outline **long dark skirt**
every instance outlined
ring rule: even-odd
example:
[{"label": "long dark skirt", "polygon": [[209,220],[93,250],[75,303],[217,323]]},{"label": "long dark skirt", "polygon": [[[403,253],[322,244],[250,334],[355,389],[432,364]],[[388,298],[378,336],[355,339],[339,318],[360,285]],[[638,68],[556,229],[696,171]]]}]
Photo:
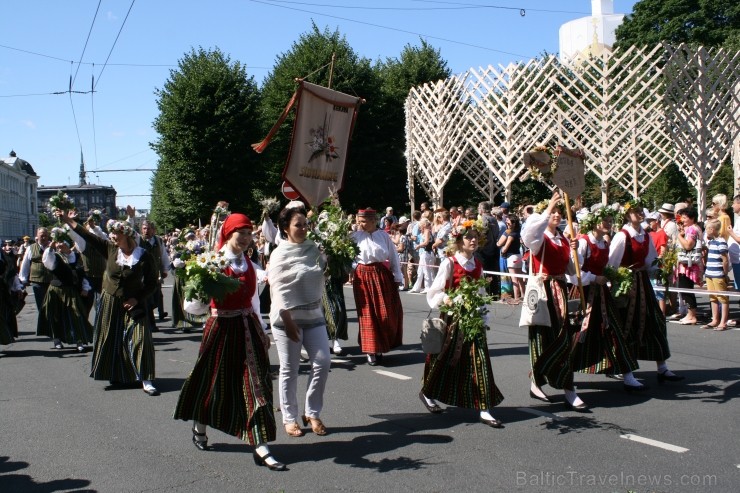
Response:
[{"label": "long dark skirt", "polygon": [[[87,318],[87,311],[83,301],[75,286],[57,286],[51,285],[48,289],[37,320],[37,335],[46,336],[57,339],[66,344],[88,344],[92,342],[93,329]],[[90,297],[94,295],[89,292]]]},{"label": "long dark skirt", "polygon": [[18,330],[15,310],[15,306],[11,299],[11,295],[4,282],[0,281],[0,345],[6,345],[12,343],[14,338],[18,336]]},{"label": "long dark skirt", "polygon": [[276,427],[273,404],[273,385],[271,380],[269,355],[265,344],[266,336],[256,321],[250,316],[246,327],[242,316],[230,317],[211,317],[207,320],[198,358],[192,371],[182,388],[174,414],[175,419],[194,420],[239,438],[253,446],[276,440]]},{"label": "long dark skirt", "polygon": [[632,353],[638,360],[663,361],[670,358],[670,351],[667,339],[666,320],[660,309],[647,271],[637,271],[633,273],[634,278],[633,287],[628,296],[629,301],[626,308],[620,311],[623,315],[621,320],[626,340]]},{"label": "long dark skirt", "polygon": [[188,313],[183,310],[184,300],[184,283],[181,277],[174,274],[174,278],[172,296],[172,328],[188,329],[194,327],[202,328],[209,315],[195,315]]},{"label": "long dark skirt", "polygon": [[353,283],[353,288],[359,324],[358,342],[363,353],[385,353],[402,344],[403,332],[403,311],[397,285],[390,270],[379,262],[367,265],[361,264],[356,267]]},{"label": "long dark skirt", "polygon": [[547,279],[544,283],[551,322],[551,326],[529,326],[529,348],[532,373],[534,381],[539,387],[546,383],[557,389],[573,389],[573,371],[571,354],[573,337],[577,330],[570,322],[567,312],[567,293],[565,280]]},{"label": "long dark skirt", "polygon": [[425,364],[422,390],[425,396],[449,405],[479,410],[491,409],[505,399],[495,383],[489,355],[486,335],[483,333],[470,342],[465,342],[463,332],[459,329],[457,323],[451,323],[451,317],[444,318],[448,324],[448,331],[441,353],[434,355],[427,355]]},{"label": "long dark skirt", "polygon": [[572,354],[574,371],[590,374],[604,374],[627,373],[636,370],[639,366],[624,337],[623,332],[610,290],[607,286],[590,285],[584,288],[587,305],[586,313],[580,332],[575,335],[574,344],[574,349]]},{"label": "long dark skirt", "polygon": [[337,339],[348,340],[348,323],[343,288],[344,283],[342,278],[327,277],[324,286],[324,291],[322,295],[322,300],[329,339]]},{"label": "long dark skirt", "polygon": [[146,319],[142,318],[138,321],[134,320],[123,306],[123,299],[111,295],[103,291],[95,322],[95,329],[96,335],[93,352],[91,376],[96,380],[107,380],[111,382],[127,383],[137,381],[154,379],[155,373],[155,354],[151,331],[147,325]]}]

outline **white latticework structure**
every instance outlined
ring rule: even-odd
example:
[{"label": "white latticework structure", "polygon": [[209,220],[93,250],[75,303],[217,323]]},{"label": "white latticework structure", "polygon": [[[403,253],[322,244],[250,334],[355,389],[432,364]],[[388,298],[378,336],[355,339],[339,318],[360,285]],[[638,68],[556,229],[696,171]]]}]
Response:
[{"label": "white latticework structure", "polygon": [[510,201],[512,183],[526,176],[527,170],[522,162],[522,154],[537,144],[561,145],[584,150],[586,165],[602,182],[602,202],[607,203],[607,183],[612,179],[635,197],[639,196],[671,162],[676,163],[696,187],[700,206],[704,208],[703,191],[721,164],[739,144],[740,101],[738,53],[681,47],[657,46],[651,49],[631,48],[623,52],[604,52],[596,57],[583,57],[564,65],[555,57],[502,67],[471,70],[463,75],[412,89],[406,101],[408,177],[412,194],[414,179],[418,180],[433,202],[441,204],[445,185],[455,170],[461,171],[481,193],[491,199],[502,190]]}]

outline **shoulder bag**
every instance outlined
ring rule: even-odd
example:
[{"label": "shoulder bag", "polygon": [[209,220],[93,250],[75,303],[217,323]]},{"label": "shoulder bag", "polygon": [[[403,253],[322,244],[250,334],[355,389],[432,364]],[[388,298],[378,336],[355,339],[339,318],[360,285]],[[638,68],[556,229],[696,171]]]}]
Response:
[{"label": "shoulder bag", "polygon": [[529,264],[529,274],[525,290],[520,317],[519,326],[551,326],[550,314],[547,305],[547,298],[542,275],[542,268],[545,256],[545,244],[543,244],[541,261],[539,271],[537,275],[533,275],[532,268],[533,261],[532,260],[534,256],[531,256]]}]

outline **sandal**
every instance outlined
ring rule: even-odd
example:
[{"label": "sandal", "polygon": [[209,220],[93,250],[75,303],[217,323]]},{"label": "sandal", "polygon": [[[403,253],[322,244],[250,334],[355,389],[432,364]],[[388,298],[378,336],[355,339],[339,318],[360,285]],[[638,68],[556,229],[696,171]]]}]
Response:
[{"label": "sandal", "polygon": [[297,422],[291,422],[285,424],[285,430],[288,436],[293,437],[302,437],[304,434]]},{"label": "sandal", "polygon": [[714,329],[718,326],[717,325],[705,324],[700,327],[700,329],[706,330],[707,329]]},{"label": "sandal", "polygon": [[724,331],[728,330],[728,326],[721,326],[721,325],[716,327],[712,330],[717,331]]},{"label": "sandal", "polygon": [[318,418],[310,418],[304,415],[302,418],[304,425],[308,425],[310,420],[312,430],[314,434],[322,436],[326,435],[327,431],[322,421]]}]

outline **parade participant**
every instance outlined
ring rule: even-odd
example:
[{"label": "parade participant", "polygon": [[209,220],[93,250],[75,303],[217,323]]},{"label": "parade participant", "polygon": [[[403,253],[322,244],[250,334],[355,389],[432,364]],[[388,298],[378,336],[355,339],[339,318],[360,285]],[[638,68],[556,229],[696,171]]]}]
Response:
[{"label": "parade participant", "polygon": [[[419,396],[426,409],[432,413],[439,413],[443,411],[436,401],[450,405],[478,410],[480,422],[495,428],[503,428],[502,423],[491,415],[491,410],[503,400],[503,396],[495,384],[485,331],[479,332],[468,342],[464,329],[449,316],[445,316],[448,329],[441,353],[427,355],[424,369],[423,384]],[[482,263],[473,256],[479,245],[486,238],[483,222],[467,220],[451,231],[447,258],[443,260],[432,285],[427,292],[427,302],[431,308],[454,303],[446,291],[459,287],[462,278],[480,279],[483,271]]]},{"label": "parade participant", "polygon": [[26,286],[31,285],[37,309],[40,313],[42,303],[52,277],[51,272],[43,266],[42,259],[43,253],[50,243],[49,233],[47,228],[41,227],[37,229],[36,237],[36,241],[27,248],[20,266],[19,279]]},{"label": "parade participant", "polygon": [[253,457],[255,464],[265,466],[272,470],[286,470],[286,466],[273,458],[267,443],[276,439],[276,427],[273,406],[273,394],[268,350],[270,342],[261,319],[257,282],[262,275],[255,264],[245,257],[244,253],[251,243],[253,228],[251,220],[243,214],[233,213],[226,218],[221,228],[216,249],[223,252],[229,264],[220,272],[239,281],[239,290],[225,296],[223,301],[210,300],[211,314],[206,323],[198,357],[191,373],[183,385],[174,414],[175,419],[194,420],[192,441],[200,451],[210,450],[205,427],[210,426],[240,439],[255,447]]},{"label": "parade participant", "polygon": [[181,273],[177,274],[179,269],[185,266],[185,262],[181,257],[185,252],[188,255],[197,255],[207,246],[203,242],[196,239],[196,234],[193,229],[185,228],[181,233],[181,238],[174,240],[174,247],[172,251],[173,281],[172,302],[172,327],[181,329],[183,332],[187,332],[193,327],[202,327],[207,318],[206,314],[200,315],[196,315],[183,310],[185,299],[184,290],[186,286]]},{"label": "parade participant", "polygon": [[[88,316],[94,304],[97,308],[102,291],[103,278],[106,266],[106,259],[94,248],[85,248],[84,243],[74,245],[80,253],[81,260],[84,267],[85,276],[90,285],[91,290],[88,296],[83,299]],[[85,224],[88,231],[104,239],[108,239],[107,235],[100,227],[102,219],[102,212],[98,210],[92,210]]]},{"label": "parade participant", "polygon": [[0,250],[0,345],[6,345],[12,343],[14,339],[18,337],[18,328],[15,308],[18,300],[25,291],[23,285],[18,278],[16,271],[16,265],[10,257],[4,252]]},{"label": "parade participant", "polygon": [[302,346],[306,350],[311,367],[305,401],[305,411],[301,418],[305,426],[309,424],[316,435],[325,435],[327,431],[320,417],[323,406],[324,392],[331,362],[326,324],[322,307],[322,295],[326,259],[319,250],[315,242],[307,238],[308,228],[306,217],[298,208],[281,210],[278,220],[282,241],[272,253],[268,275],[271,299],[270,322],[280,361],[279,387],[282,418],[286,433],[292,437],[302,436],[303,432],[297,422],[298,416],[297,384]]},{"label": "parade participant", "polygon": [[403,312],[398,287],[403,281],[399,263],[393,244],[387,233],[377,229],[377,212],[370,208],[358,210],[357,217],[358,231],[352,233],[351,237],[360,248],[360,252],[356,260],[357,266],[354,273],[353,290],[358,314],[359,328],[358,338],[362,352],[367,354],[368,363],[374,367],[383,354],[402,344],[403,334]]},{"label": "parade participant", "polygon": [[150,254],[136,244],[134,237],[135,232],[127,223],[113,220],[108,220],[107,227],[110,240],[105,240],[90,232],[76,221],[76,211],[72,210],[66,214],[62,211],[56,211],[57,217],[71,228],[70,235],[76,243],[86,242],[86,248],[96,248],[106,259],[106,268],[100,305],[95,321],[95,332],[91,376],[96,380],[107,380],[113,385],[140,381],[144,392],[152,396],[160,395],[152,383],[155,376],[155,354],[151,331],[146,320],[145,300],[155,291],[157,279],[156,265]]},{"label": "parade participant", "polygon": [[657,254],[648,234],[640,227],[644,217],[644,213],[640,203],[628,203],[624,205],[624,219],[617,222],[625,225],[614,236],[610,245],[608,265],[613,268],[628,267],[633,271],[633,286],[628,295],[627,306],[621,312],[621,324],[632,355],[638,360],[649,360],[656,361],[658,373],[657,377],[658,383],[683,380],[683,376],[676,375],[667,368],[666,360],[671,356],[667,339],[665,317],[660,310],[650,279],[649,273]]},{"label": "parade participant", "polygon": [[55,349],[63,349],[63,344],[76,344],[78,352],[84,352],[86,345],[92,342],[92,327],[88,320],[88,313],[83,298],[91,296],[89,283],[84,276],[84,269],[76,254],[71,248],[72,241],[63,228],[53,228],[51,232],[52,243],[44,252],[42,259],[44,265],[53,275],[37,320],[37,335],[52,337]]},{"label": "parade participant", "polygon": [[[615,305],[604,272],[609,256],[609,244],[606,238],[611,232],[615,211],[609,207],[601,207],[582,218],[579,224],[581,233],[578,237],[578,255],[582,263],[580,271],[586,305],[584,318],[579,332],[574,336],[573,347],[573,370],[589,374],[622,374],[624,379],[623,387],[627,392],[647,390],[647,386],[643,385],[635,379],[633,372],[639,366],[624,338],[623,331],[619,321],[619,310]],[[578,280],[573,276],[568,276],[571,284],[577,284]]]},{"label": "parade participant", "polygon": [[[154,316],[154,309],[157,309],[159,321],[163,321],[168,315],[164,310],[163,296],[161,288],[164,279],[166,279],[171,268],[171,262],[167,250],[160,237],[156,235],[156,226],[151,220],[145,219],[141,224],[141,233],[136,238],[138,245],[151,254],[156,266],[158,274],[158,281],[155,291],[147,300],[147,311],[149,322],[153,331],[157,331],[156,320]],[[129,217],[129,222],[133,225],[135,213],[135,209],[131,207],[127,207],[127,213]]]},{"label": "parade participant", "polygon": [[531,251],[532,272],[542,272],[550,317],[550,326],[529,326],[529,347],[531,366],[531,376],[530,397],[546,402],[552,402],[548,396],[542,391],[541,386],[546,383],[557,389],[564,389],[566,403],[572,410],[583,411],[588,408],[577,394],[574,386],[571,356],[571,341],[577,329],[571,324],[567,309],[568,295],[565,274],[575,274],[575,268],[571,259],[571,240],[575,246],[575,239],[569,240],[557,229],[562,219],[562,207],[560,194],[556,191],[546,205],[540,204],[537,211],[528,217],[525,227],[522,232],[522,241]]},{"label": "parade participant", "polygon": [[21,264],[24,257],[26,251],[31,244],[30,237],[26,235],[22,237],[23,243],[18,247],[17,251],[16,268],[20,271]]}]

